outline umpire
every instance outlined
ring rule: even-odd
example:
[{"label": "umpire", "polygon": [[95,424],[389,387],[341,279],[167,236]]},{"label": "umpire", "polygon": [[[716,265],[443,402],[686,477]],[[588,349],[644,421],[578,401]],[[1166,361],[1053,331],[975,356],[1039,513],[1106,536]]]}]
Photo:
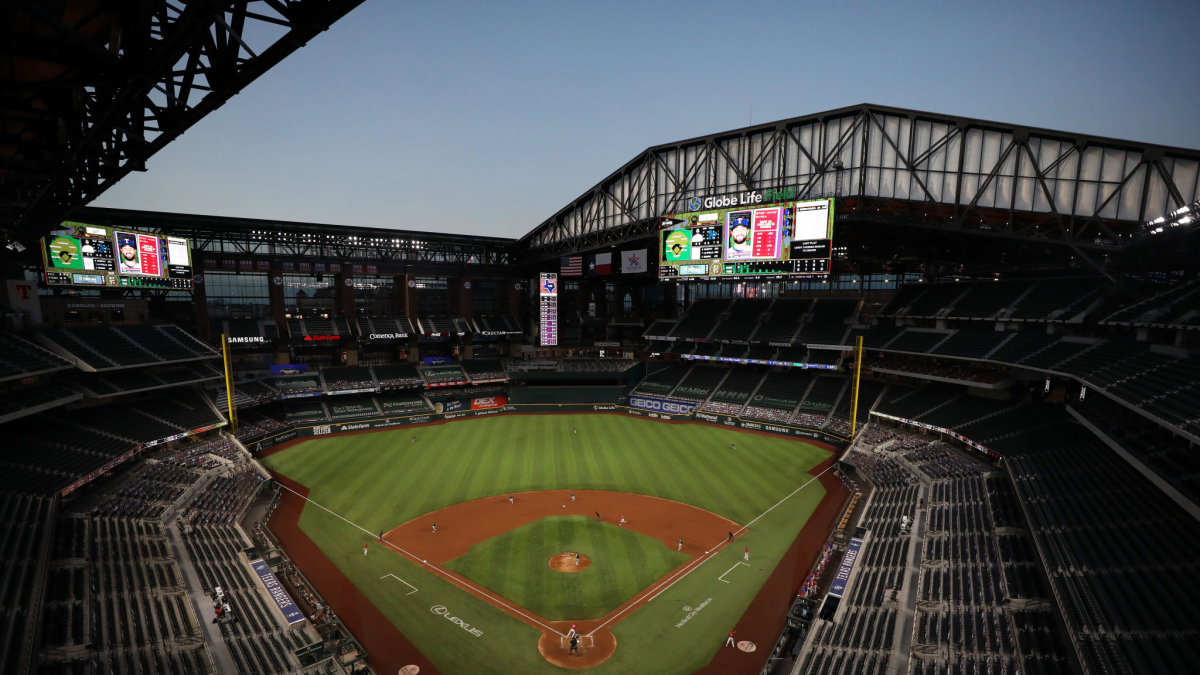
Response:
[{"label": "umpire", "polygon": [[582,656],[578,650],[578,636],[572,635],[570,642],[570,649],[569,654],[573,653],[577,656]]}]

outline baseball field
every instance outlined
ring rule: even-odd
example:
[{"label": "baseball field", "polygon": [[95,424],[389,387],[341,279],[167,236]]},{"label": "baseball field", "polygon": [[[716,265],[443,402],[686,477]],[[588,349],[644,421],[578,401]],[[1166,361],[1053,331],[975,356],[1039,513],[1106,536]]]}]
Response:
[{"label": "baseball field", "polygon": [[[785,565],[800,567],[798,535],[821,504],[821,520],[809,537],[817,547],[833,522],[823,501],[830,481],[813,469],[830,458],[830,451],[801,441],[701,424],[661,422],[613,414],[495,416],[413,428],[305,440],[268,455],[263,462],[292,490],[272,519],[272,528],[317,588],[372,653],[372,664],[393,671],[411,662],[423,673],[552,673],[566,665],[598,673],[693,673],[722,658],[761,666],[772,643],[758,644],[758,654],[722,647],[726,637]],[[579,656],[571,653],[565,637],[573,623],[581,636]],[[785,608],[794,588],[788,587],[773,605]]]}]

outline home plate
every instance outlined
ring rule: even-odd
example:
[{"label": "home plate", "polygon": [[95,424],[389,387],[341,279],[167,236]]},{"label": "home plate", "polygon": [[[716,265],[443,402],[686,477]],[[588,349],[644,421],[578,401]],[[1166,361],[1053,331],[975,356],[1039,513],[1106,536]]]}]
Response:
[{"label": "home plate", "polygon": [[738,641],[737,644],[737,648],[745,652],[754,652],[756,649],[756,644],[752,642],[748,641]]}]

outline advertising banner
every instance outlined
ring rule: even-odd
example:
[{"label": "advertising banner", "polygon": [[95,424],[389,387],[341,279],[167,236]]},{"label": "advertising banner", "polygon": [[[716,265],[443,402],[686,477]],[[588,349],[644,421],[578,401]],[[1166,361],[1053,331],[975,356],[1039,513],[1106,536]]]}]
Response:
[{"label": "advertising banner", "polygon": [[845,592],[853,569],[862,547],[863,541],[857,537],[850,540],[847,548],[828,593],[831,596],[841,598]]},{"label": "advertising banner", "polygon": [[290,626],[305,620],[304,615],[278,580],[264,560],[259,559],[250,562],[252,567],[286,621]]},{"label": "advertising banner", "polygon": [[423,365],[446,365],[450,363],[450,357],[442,356],[433,356],[429,357],[423,357]]},{"label": "advertising banner", "polygon": [[435,412],[440,413],[446,413],[469,409],[471,404],[469,400],[456,399],[448,401],[434,403]]},{"label": "advertising banner", "polygon": [[676,415],[688,415],[697,407],[695,403],[645,396],[638,394],[630,394],[628,398],[630,407],[655,412]]},{"label": "advertising banner", "polygon": [[507,397],[503,395],[496,396],[473,398],[470,403],[471,410],[491,409],[502,407],[507,404]]}]

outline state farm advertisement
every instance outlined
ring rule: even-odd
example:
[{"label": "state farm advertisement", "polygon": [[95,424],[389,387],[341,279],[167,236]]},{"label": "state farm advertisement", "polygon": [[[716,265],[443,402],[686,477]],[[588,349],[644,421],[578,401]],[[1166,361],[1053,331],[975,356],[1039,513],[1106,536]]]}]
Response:
[{"label": "state farm advertisement", "polygon": [[471,401],[471,410],[482,410],[503,407],[507,402],[507,397],[503,395],[496,396],[473,398]]}]

